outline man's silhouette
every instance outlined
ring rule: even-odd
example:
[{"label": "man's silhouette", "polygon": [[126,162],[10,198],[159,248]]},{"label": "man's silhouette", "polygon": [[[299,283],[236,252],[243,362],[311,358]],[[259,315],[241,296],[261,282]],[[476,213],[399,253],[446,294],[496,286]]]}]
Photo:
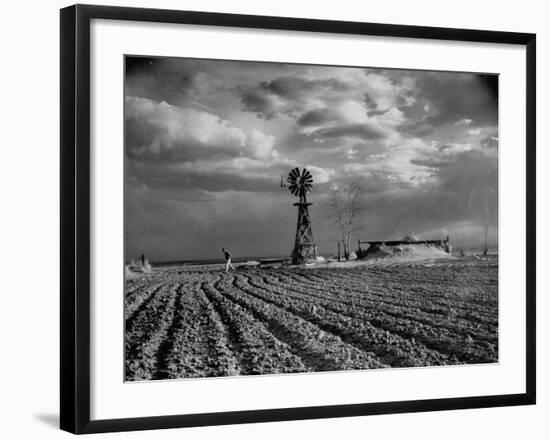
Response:
[{"label": "man's silhouette", "polygon": [[235,269],[232,264],[231,261],[231,255],[229,251],[227,249],[223,248],[222,248],[222,253],[223,251],[226,261],[226,267],[225,271],[228,272],[230,267],[233,271],[235,271]]}]

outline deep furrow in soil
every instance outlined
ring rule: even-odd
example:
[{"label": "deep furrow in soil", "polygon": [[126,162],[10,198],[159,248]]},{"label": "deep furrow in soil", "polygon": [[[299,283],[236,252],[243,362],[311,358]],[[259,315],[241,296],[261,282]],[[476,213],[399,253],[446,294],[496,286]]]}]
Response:
[{"label": "deep furrow in soil", "polygon": [[127,298],[125,301],[125,321],[127,326],[132,324],[132,321],[139,312],[145,307],[146,307],[148,302],[152,300],[154,295],[164,287],[168,287],[169,284],[167,282],[163,282],[159,284],[147,285],[142,288],[139,293],[133,295],[132,298]]},{"label": "deep furrow in soil", "polygon": [[181,284],[176,291],[176,297],[174,305],[174,311],[172,314],[172,321],[167,331],[166,336],[160,344],[156,352],[155,367],[155,371],[153,372],[152,379],[163,379],[170,378],[166,372],[169,364],[168,357],[168,353],[172,350],[177,329],[181,323],[181,315],[182,299],[186,293],[183,289]]},{"label": "deep furrow in soil", "polygon": [[258,299],[263,300],[296,315],[326,331],[338,336],[346,342],[366,352],[373,352],[379,357],[381,361],[393,367],[422,366],[459,363],[456,359],[405,338],[399,335],[374,326],[368,320],[352,318],[318,303],[301,301],[287,296],[275,293],[266,287],[251,284],[249,289],[244,283],[250,281],[247,279],[240,284],[241,289]]},{"label": "deep furrow in soil", "polygon": [[418,266],[410,267],[401,265],[391,269],[376,267],[347,268],[327,273],[324,269],[311,270],[317,278],[328,280],[335,279],[344,280],[367,275],[371,283],[382,282],[384,285],[389,279],[398,284],[408,284],[412,283],[444,285],[451,287],[458,285],[466,287],[475,287],[484,282],[494,285],[486,275],[484,270],[480,272],[479,268],[471,269],[464,267],[450,274],[443,268],[445,272],[434,276],[432,266],[428,271],[426,267]]},{"label": "deep furrow in soil", "polygon": [[354,275],[350,275],[349,280],[349,284],[360,286],[368,286],[369,290],[384,292],[385,291],[393,291],[398,294],[402,294],[413,295],[412,298],[417,297],[439,303],[439,302],[444,291],[444,297],[448,300],[452,300],[456,306],[472,308],[484,307],[496,298],[497,286],[480,281],[467,283],[461,280],[456,281],[450,285],[443,286],[437,279],[432,281],[425,280],[410,280],[399,282],[392,278],[388,278],[379,282],[371,282],[365,283],[363,278]]},{"label": "deep furrow in soil", "polygon": [[[438,309],[431,307],[423,301],[411,301],[408,296],[399,300],[383,297],[384,301],[365,292],[351,291],[343,286],[337,290],[313,284],[304,284],[286,277],[279,278],[274,273],[261,273],[259,277],[266,283],[276,287],[285,284],[285,290],[299,294],[310,296],[314,299],[327,300],[339,305],[371,309],[375,308],[390,313],[403,314],[413,320],[417,320],[422,323],[439,324],[447,327],[451,318],[455,321],[463,320],[474,329],[479,329],[480,324],[496,330],[496,316],[484,319],[472,312],[465,314],[455,311],[455,304],[447,304]],[[447,329],[452,329],[452,326]]]},{"label": "deep furrow in soil", "polygon": [[[344,280],[348,280],[353,277],[357,277],[364,278],[366,275],[371,283],[381,282],[384,283],[391,279],[398,283],[409,283],[413,282],[424,283],[436,283],[440,285],[447,283],[454,286],[459,280],[461,285],[465,285],[471,281],[466,277],[467,273],[462,272],[456,274],[456,279],[449,279],[444,276],[434,276],[429,274],[419,266],[411,267],[400,265],[390,269],[386,267],[360,267],[344,268],[336,270],[316,269],[301,269],[295,270],[296,272],[313,276],[321,280],[330,282],[336,280],[340,281]],[[472,285],[476,285],[478,281],[471,279]]]},{"label": "deep furrow in soil", "polygon": [[145,287],[154,287],[161,283],[165,283],[165,279],[159,276],[147,276],[149,277],[144,277],[133,280],[125,280],[125,298],[129,298],[132,294]]},{"label": "deep furrow in soil", "polygon": [[[474,323],[488,324],[496,319],[496,312],[486,311],[488,299],[480,302],[480,304],[466,302],[460,295],[464,296],[464,288],[456,288],[457,293],[435,291],[427,292],[425,286],[417,285],[413,288],[400,285],[392,285],[392,282],[388,282],[383,286],[372,285],[368,279],[353,280],[352,275],[341,282],[331,280],[320,284],[314,281],[308,281],[306,276],[295,273],[287,281],[286,273],[282,276],[286,282],[307,285],[314,289],[321,290],[324,294],[329,293],[341,299],[347,297],[353,301],[358,298],[399,305],[405,300],[409,306],[431,314],[440,314],[447,317],[451,311],[453,316],[470,320]],[[376,288],[381,288],[378,292]]]},{"label": "deep furrow in soil", "polygon": [[169,335],[159,349],[158,354],[157,368],[154,377],[156,379],[174,379],[200,377],[238,375],[241,371],[240,365],[232,350],[226,329],[213,307],[201,291],[201,280],[194,280],[185,284],[184,288],[180,288],[172,325],[168,333]]},{"label": "deep furrow in soil", "polygon": [[[476,319],[473,323],[471,316],[465,317],[458,313],[450,306],[436,314],[425,307],[420,307],[415,303],[411,303],[395,305],[393,301],[382,301],[374,299],[365,294],[348,298],[329,290],[320,291],[312,285],[308,285],[307,289],[301,285],[290,281],[286,278],[282,280],[269,273],[262,273],[259,277],[263,282],[278,290],[282,283],[286,293],[298,298],[331,305],[333,310],[345,313],[350,306],[355,312],[364,312],[367,318],[371,318],[373,314],[377,315],[384,314],[437,328],[441,328],[464,337],[475,337],[484,341],[493,342],[497,338],[496,329],[497,320],[480,322]],[[251,278],[250,282],[255,285],[259,279]]]},{"label": "deep furrow in soil", "polygon": [[371,286],[384,287],[389,284],[394,285],[415,285],[436,286],[440,287],[443,283],[448,282],[450,287],[464,287],[477,288],[481,285],[488,285],[486,275],[478,279],[468,281],[468,272],[462,272],[454,281],[448,281],[443,274],[438,277],[423,275],[417,278],[412,274],[403,273],[402,270],[395,272],[379,272],[371,270],[353,268],[339,270],[335,273],[325,273],[324,270],[310,270],[311,273],[298,272],[304,275],[312,275],[328,283],[352,281]]},{"label": "deep furrow in soil", "polygon": [[216,309],[234,337],[240,360],[242,373],[247,375],[303,372],[307,370],[300,358],[293,354],[289,346],[269,332],[263,323],[255,319],[246,309],[230,300],[219,291],[227,284],[232,285],[226,276],[212,283],[208,282],[203,283],[203,291]]},{"label": "deep furrow in soil", "polygon": [[168,331],[173,320],[174,306],[178,284],[173,284],[168,288],[155,294],[140,311],[132,320],[130,325],[127,325],[125,332],[125,352],[126,380],[151,380],[156,370],[157,364],[157,350],[167,337]]},{"label": "deep furrow in soil", "polygon": [[[484,337],[471,329],[460,334],[455,329],[449,330],[442,327],[436,327],[428,320],[423,323],[407,317],[404,312],[391,313],[384,309],[369,310],[368,308],[346,307],[340,304],[328,304],[319,299],[315,302],[336,313],[345,315],[353,320],[367,321],[373,326],[390,332],[408,340],[414,340],[429,349],[451,357],[455,356],[461,361],[472,363],[473,362],[483,363],[496,361],[496,347],[498,343],[498,337],[495,330],[492,334],[488,334]],[[292,292],[287,292],[281,300],[292,300]],[[258,286],[259,280],[254,278],[253,283]],[[305,305],[312,302],[304,300]]]},{"label": "deep furrow in soil", "polygon": [[243,290],[234,288],[231,284],[225,284],[220,291],[223,295],[246,309],[257,319],[263,322],[273,335],[290,347],[291,351],[300,358],[302,362],[309,370],[318,371],[361,369],[388,367],[373,354],[363,351],[343,341],[340,337],[324,331],[317,326],[292,313],[249,294],[243,294]]},{"label": "deep furrow in soil", "polygon": [[[319,298],[315,303],[299,298],[292,297],[292,293],[287,290],[286,294],[281,294],[280,287],[274,288],[267,284],[261,285],[259,279],[249,276],[252,285],[265,290],[269,293],[276,293],[269,299],[278,301],[291,306],[296,306],[295,300],[302,300],[302,306],[307,312],[311,306],[322,307],[337,314],[342,314],[354,321],[366,322],[375,327],[389,332],[405,340],[417,342],[425,346],[427,350],[436,352],[446,357],[451,358],[453,363],[455,356],[458,360],[470,363],[474,362],[483,363],[497,361],[496,349],[498,342],[497,333],[484,339],[474,332],[467,332],[461,335],[441,327],[435,328],[428,320],[427,324],[409,320],[399,313],[392,315],[386,312],[359,310],[355,307],[348,307],[324,303]],[[320,324],[326,324],[322,318]]]},{"label": "deep furrow in soil", "polygon": [[124,296],[125,334],[125,375],[127,380],[142,380],[339,370],[493,362],[498,360],[498,261],[471,261],[419,263],[335,269],[307,269],[299,268],[270,270],[249,268],[226,274],[217,266],[156,268],[153,274],[125,281]]}]

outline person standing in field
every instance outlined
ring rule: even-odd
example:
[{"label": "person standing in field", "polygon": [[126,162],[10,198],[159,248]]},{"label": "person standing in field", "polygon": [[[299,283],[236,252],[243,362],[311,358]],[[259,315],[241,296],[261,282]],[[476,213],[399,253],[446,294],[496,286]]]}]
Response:
[{"label": "person standing in field", "polygon": [[232,264],[231,261],[231,255],[229,251],[227,249],[223,248],[222,249],[222,253],[223,251],[226,261],[226,267],[225,272],[228,272],[230,267],[233,271],[235,271],[235,269]]}]

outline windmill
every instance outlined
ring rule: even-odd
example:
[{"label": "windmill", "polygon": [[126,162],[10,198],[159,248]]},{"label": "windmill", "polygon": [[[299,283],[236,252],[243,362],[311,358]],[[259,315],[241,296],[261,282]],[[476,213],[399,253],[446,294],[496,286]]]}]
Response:
[{"label": "windmill", "polygon": [[313,178],[310,172],[305,168],[300,172],[300,168],[295,168],[289,174],[285,181],[281,176],[281,187],[287,187],[294,196],[299,197],[299,201],[293,205],[298,207],[298,217],[294,248],[292,252],[292,263],[297,264],[316,260],[316,248],[313,239],[311,227],[311,222],[308,207],[313,204],[307,202],[306,194],[311,190],[313,182]]}]

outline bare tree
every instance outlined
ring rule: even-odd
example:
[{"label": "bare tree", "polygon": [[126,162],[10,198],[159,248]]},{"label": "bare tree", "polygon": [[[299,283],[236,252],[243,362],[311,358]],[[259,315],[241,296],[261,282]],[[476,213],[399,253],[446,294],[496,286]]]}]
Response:
[{"label": "bare tree", "polygon": [[343,246],[345,259],[349,260],[351,249],[351,238],[354,233],[364,228],[364,216],[366,209],[364,204],[365,186],[365,182],[361,177],[349,183],[341,183],[333,185],[329,190],[327,203],[331,210],[331,215],[332,223],[336,231],[337,239]]}]

